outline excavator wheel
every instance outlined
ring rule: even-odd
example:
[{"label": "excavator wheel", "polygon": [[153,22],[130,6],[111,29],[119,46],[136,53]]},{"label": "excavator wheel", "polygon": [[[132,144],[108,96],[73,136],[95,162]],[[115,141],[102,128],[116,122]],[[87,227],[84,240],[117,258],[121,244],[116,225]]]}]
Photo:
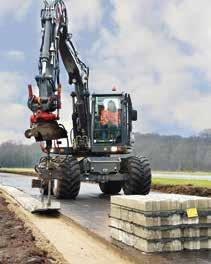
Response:
[{"label": "excavator wheel", "polygon": [[127,177],[123,185],[124,194],[127,195],[146,195],[150,192],[151,184],[151,171],[149,162],[147,158],[143,157],[137,158],[139,157],[131,157],[127,159],[126,164],[127,173]]},{"label": "excavator wheel", "polygon": [[56,174],[58,175],[58,179],[54,180],[53,187],[53,194],[59,199],[74,199],[78,196],[80,189],[80,169],[79,164],[77,160],[71,157],[66,158],[66,159],[59,161],[57,168]]},{"label": "excavator wheel", "polygon": [[104,183],[99,183],[99,186],[101,190],[104,194],[113,195],[117,194],[121,191],[122,187],[122,182],[120,181],[112,181]]}]

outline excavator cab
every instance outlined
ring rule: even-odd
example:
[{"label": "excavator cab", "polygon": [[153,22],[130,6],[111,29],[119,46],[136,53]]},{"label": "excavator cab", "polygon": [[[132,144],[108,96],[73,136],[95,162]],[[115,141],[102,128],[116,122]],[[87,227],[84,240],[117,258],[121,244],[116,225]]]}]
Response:
[{"label": "excavator cab", "polygon": [[104,153],[107,152],[111,153],[115,152],[122,153],[128,152],[131,146],[131,139],[130,134],[132,131],[132,121],[137,121],[137,111],[132,109],[132,105],[129,94],[107,94],[109,95],[101,94],[95,94],[92,98],[92,136],[92,152],[100,152]]}]

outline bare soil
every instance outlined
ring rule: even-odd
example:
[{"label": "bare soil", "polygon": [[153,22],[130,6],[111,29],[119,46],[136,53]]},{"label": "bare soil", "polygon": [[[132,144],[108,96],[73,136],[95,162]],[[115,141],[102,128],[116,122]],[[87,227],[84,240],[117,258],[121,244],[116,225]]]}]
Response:
[{"label": "bare soil", "polygon": [[8,208],[8,204],[3,197],[0,196],[0,264],[44,264],[53,263],[53,258],[49,257],[47,252],[37,247],[35,242],[35,238],[32,233],[31,230],[25,227],[23,221],[22,221],[16,217],[15,213],[11,212]]},{"label": "bare soil", "polygon": [[152,188],[155,191],[159,191],[165,193],[183,194],[188,195],[202,196],[205,197],[211,196],[211,189],[209,188],[202,187],[198,187],[191,185],[164,185],[154,184],[153,183]]}]

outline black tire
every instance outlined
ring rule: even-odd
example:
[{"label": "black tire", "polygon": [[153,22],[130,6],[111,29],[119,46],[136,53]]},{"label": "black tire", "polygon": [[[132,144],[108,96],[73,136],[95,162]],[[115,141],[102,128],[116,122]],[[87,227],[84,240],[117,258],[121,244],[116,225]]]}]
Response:
[{"label": "black tire", "polygon": [[57,176],[57,180],[54,181],[53,192],[57,199],[74,199],[78,196],[80,189],[80,169],[79,164],[77,160],[71,157],[68,157],[58,162],[56,172]]},{"label": "black tire", "polygon": [[104,194],[113,195],[117,194],[121,191],[122,187],[122,182],[120,181],[112,181],[104,183],[99,183],[99,186],[101,190]]},{"label": "black tire", "polygon": [[143,157],[137,158],[139,157],[131,157],[127,159],[126,164],[127,173],[127,177],[123,185],[124,194],[127,195],[146,195],[150,192],[151,184],[151,170],[149,162],[147,158]]}]

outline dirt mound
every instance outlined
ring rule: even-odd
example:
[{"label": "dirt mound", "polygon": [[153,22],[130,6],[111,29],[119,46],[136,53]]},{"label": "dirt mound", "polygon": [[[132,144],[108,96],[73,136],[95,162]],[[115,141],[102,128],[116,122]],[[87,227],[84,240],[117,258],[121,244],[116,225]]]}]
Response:
[{"label": "dirt mound", "polygon": [[152,189],[156,191],[158,191],[166,193],[171,193],[180,194],[191,195],[202,196],[204,197],[211,196],[211,190],[210,188],[198,187],[191,185],[163,185],[156,184],[152,185]]},{"label": "dirt mound", "polygon": [[24,227],[24,223],[15,216],[15,214],[10,211],[7,207],[8,204],[6,202],[1,196],[0,199],[0,264],[5,264],[9,263],[18,264],[40,264],[53,263],[53,259],[47,256],[48,253],[38,248],[35,243],[35,239],[31,231]]}]

